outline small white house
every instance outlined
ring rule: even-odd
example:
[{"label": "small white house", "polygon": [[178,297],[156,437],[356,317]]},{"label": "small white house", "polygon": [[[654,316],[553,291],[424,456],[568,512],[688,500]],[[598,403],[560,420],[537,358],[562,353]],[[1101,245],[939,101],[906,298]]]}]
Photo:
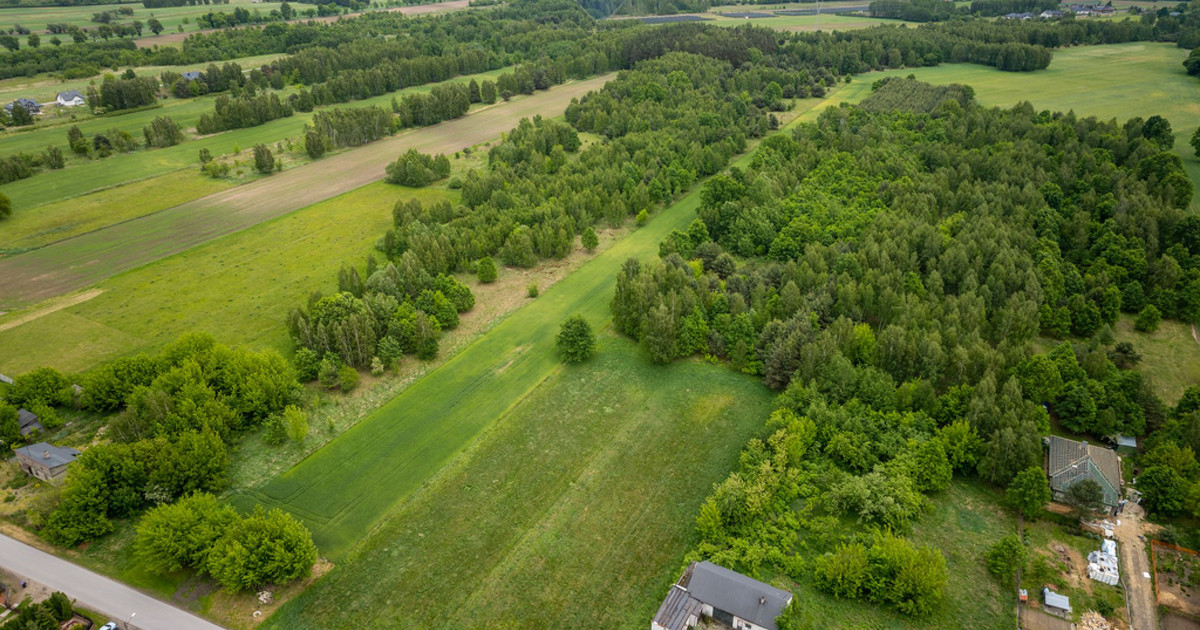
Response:
[{"label": "small white house", "polygon": [[86,101],[85,97],[77,90],[70,90],[68,91],[58,93],[55,103],[61,107],[74,107],[84,105]]},{"label": "small white house", "polygon": [[1050,612],[1066,616],[1071,614],[1072,610],[1068,597],[1050,590],[1047,586],[1043,590],[1044,603],[1045,609]]}]

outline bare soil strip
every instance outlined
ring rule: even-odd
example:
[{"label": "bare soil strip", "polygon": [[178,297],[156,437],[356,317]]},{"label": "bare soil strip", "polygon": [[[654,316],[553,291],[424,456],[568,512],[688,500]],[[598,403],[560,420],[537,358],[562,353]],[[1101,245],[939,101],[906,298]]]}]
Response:
[{"label": "bare soil strip", "polygon": [[[384,10],[388,12],[397,12],[407,15],[418,15],[430,13],[463,9],[469,7],[469,0],[451,0],[445,2],[397,7]],[[189,36],[195,34],[204,34],[226,29],[204,29],[179,33],[171,33],[134,39],[136,46],[143,48],[149,48],[157,45],[176,44],[182,42]],[[364,14],[360,12],[351,14],[289,20],[288,23],[325,22],[331,22],[344,18],[356,17]],[[242,28],[248,25],[233,28]]]},{"label": "bare soil strip", "polygon": [[0,322],[0,332],[14,328],[49,314],[89,300],[103,293],[102,289],[95,288],[86,291],[51,301],[42,307],[14,318],[8,321]]},{"label": "bare soil strip", "polygon": [[92,285],[111,276],[350,191],[383,178],[385,166],[409,148],[430,154],[451,153],[495,138],[516,125],[520,119],[536,115],[559,116],[572,100],[600,87],[611,78],[611,74],[571,83],[476,111],[464,117],[395,136],[174,207],[0,260],[0,308],[28,305]]}]

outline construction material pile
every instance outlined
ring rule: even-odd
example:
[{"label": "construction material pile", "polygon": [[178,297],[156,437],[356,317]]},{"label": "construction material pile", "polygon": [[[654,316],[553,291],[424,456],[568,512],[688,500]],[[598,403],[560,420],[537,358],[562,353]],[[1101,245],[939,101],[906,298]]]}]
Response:
[{"label": "construction material pile", "polygon": [[1086,611],[1081,617],[1079,622],[1076,626],[1077,630],[1112,630],[1113,626],[1098,613],[1094,611]]},{"label": "construction material pile", "polygon": [[1112,540],[1103,540],[1100,550],[1089,553],[1087,571],[1091,579],[1110,585],[1116,585],[1119,580],[1118,562],[1116,552],[1116,543]]}]

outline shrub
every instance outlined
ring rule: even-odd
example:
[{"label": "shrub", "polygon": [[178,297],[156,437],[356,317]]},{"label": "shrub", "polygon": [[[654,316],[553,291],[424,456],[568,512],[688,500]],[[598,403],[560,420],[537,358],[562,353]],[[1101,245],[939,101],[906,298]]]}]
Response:
[{"label": "shrub", "polygon": [[532,282],[527,287],[527,291],[528,297],[533,298],[538,297],[539,293],[539,288],[537,282]]},{"label": "shrub", "polygon": [[253,147],[254,162],[256,170],[260,173],[265,174],[270,174],[276,170],[277,163],[272,153],[269,148],[262,144],[258,144]]},{"label": "shrub", "polygon": [[649,220],[649,215],[646,209],[642,209],[636,216],[635,222],[638,227],[644,226]]},{"label": "shrub", "polygon": [[386,182],[413,187],[422,187],[449,176],[450,170],[450,161],[445,155],[440,154],[436,157],[420,153],[411,149],[386,167]]},{"label": "shrub", "polygon": [[309,429],[307,414],[296,406],[292,405],[288,405],[284,410],[282,416],[286,429],[286,436],[298,444],[303,442],[308,433]]},{"label": "shrub", "polygon": [[338,386],[343,393],[348,393],[357,387],[359,380],[359,374],[354,368],[348,365],[343,365],[338,372]]},{"label": "shrub", "polygon": [[594,229],[589,226],[583,231],[581,239],[582,246],[589,252],[593,251],[598,245],[598,237]]},{"label": "shrub", "polygon": [[1159,328],[1162,316],[1160,311],[1155,305],[1151,304],[1143,308],[1136,319],[1135,326],[1136,330],[1149,333],[1154,332]]},{"label": "shrub", "polygon": [[496,264],[490,256],[480,259],[477,270],[477,276],[480,283],[490,283],[496,280],[498,274]]}]

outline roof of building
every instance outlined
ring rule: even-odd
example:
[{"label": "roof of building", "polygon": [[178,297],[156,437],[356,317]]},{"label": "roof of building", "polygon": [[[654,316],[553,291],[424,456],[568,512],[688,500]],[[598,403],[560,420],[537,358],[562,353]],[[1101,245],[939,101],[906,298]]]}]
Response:
[{"label": "roof of building", "polygon": [[1137,438],[1132,436],[1117,436],[1116,441],[1117,445],[1121,447],[1137,448],[1138,445]]},{"label": "roof of building", "polygon": [[792,599],[792,594],[709,562],[699,562],[693,571],[687,587],[692,596],[704,603],[771,630],[776,630],[775,620]]},{"label": "roof of building", "polygon": [[36,430],[40,430],[44,427],[40,423],[37,415],[30,411],[22,408],[18,410],[18,422],[21,436],[28,435]]},{"label": "roof of building", "polygon": [[199,71],[187,71],[180,74],[185,79],[192,80],[197,79],[201,77],[203,73]]},{"label": "roof of building", "polygon": [[699,618],[702,611],[702,604],[688,593],[687,589],[678,584],[674,584],[659,609],[653,620],[657,625],[668,630],[685,630],[691,618]]},{"label": "roof of building", "polygon": [[19,104],[28,111],[33,112],[39,112],[41,108],[40,104],[36,101],[32,99],[21,97],[23,98],[18,98],[11,102],[5,105],[5,109],[10,112],[15,104]]},{"label": "roof of building", "polygon": [[57,96],[57,100],[72,100],[77,98],[82,99],[84,98],[83,94],[77,90],[69,90],[64,92],[60,92]]},{"label": "roof of building", "polygon": [[1047,587],[1043,589],[1044,600],[1046,605],[1050,607],[1060,608],[1068,612],[1072,611],[1068,597],[1064,595],[1056,593]]},{"label": "roof of building", "polygon": [[1100,484],[1104,492],[1104,503],[1114,506],[1120,497],[1121,474],[1118,457],[1114,450],[1056,436],[1049,436],[1048,441],[1049,449],[1048,468],[1047,472],[1052,490],[1064,492],[1082,478],[1091,478]]},{"label": "roof of building", "polygon": [[52,469],[71,463],[81,452],[73,448],[55,446],[45,442],[40,442],[14,450],[18,456],[22,456],[29,461],[40,464]]}]

